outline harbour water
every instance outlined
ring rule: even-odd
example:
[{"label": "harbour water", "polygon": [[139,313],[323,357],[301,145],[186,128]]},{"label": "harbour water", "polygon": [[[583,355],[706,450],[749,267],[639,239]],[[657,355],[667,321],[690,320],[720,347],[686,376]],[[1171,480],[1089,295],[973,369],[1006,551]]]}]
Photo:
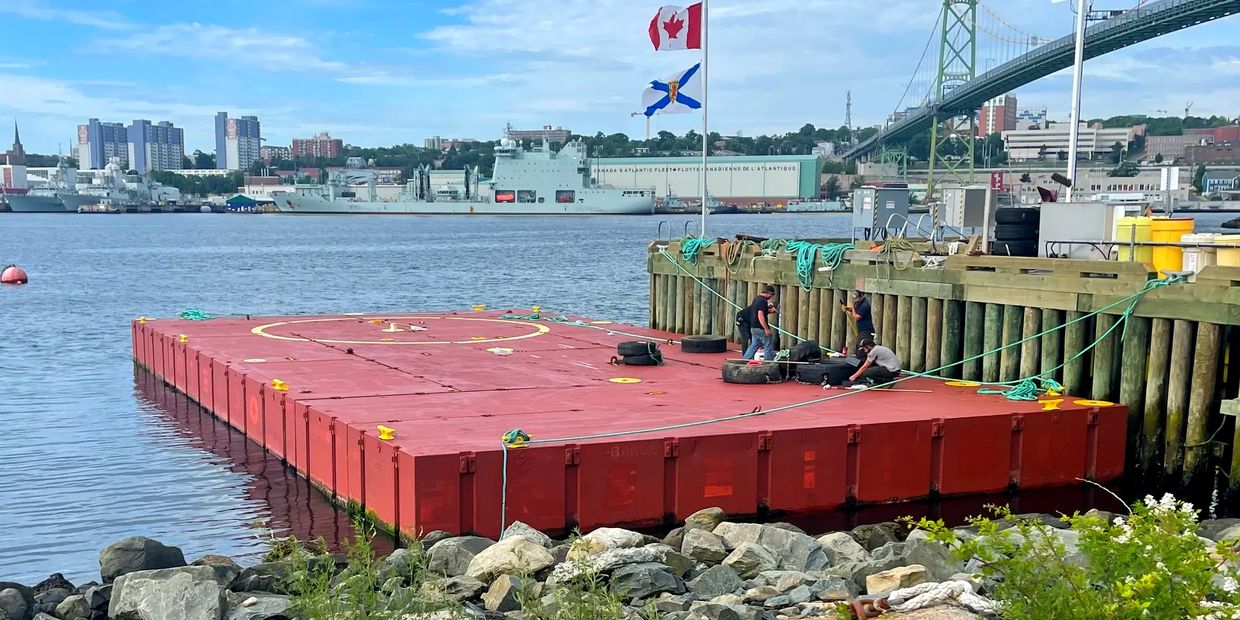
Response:
[{"label": "harbour water", "polygon": [[[696,231],[696,217],[497,218],[475,217],[306,216],[302,217],[193,215],[84,218],[71,215],[0,215],[0,264],[18,263],[30,273],[31,285],[0,289],[0,580],[31,583],[59,570],[75,582],[98,577],[97,550],[124,536],[142,534],[182,547],[190,558],[209,552],[254,559],[274,536],[340,538],[349,524],[327,501],[245,439],[144,375],[135,375],[130,359],[129,321],[138,316],[170,316],[190,306],[215,314],[281,314],[458,309],[479,303],[495,308],[532,306],[642,324],[647,316],[646,246],[664,220],[664,235]],[[850,215],[821,215],[726,215],[710,219],[710,234],[786,237],[847,237]],[[1228,215],[1198,216],[1198,231],[1214,230]],[[959,510],[977,513],[980,501]]]}]

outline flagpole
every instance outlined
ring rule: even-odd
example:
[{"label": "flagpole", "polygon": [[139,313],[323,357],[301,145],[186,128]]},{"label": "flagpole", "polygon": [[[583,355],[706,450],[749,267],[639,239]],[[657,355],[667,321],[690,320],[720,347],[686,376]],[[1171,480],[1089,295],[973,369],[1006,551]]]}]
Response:
[{"label": "flagpole", "polygon": [[701,64],[702,76],[702,159],[701,182],[701,237],[706,238],[707,194],[707,177],[708,131],[708,75],[707,71],[708,57],[708,35],[709,31],[708,10],[708,0],[701,0],[702,8],[702,60]]}]

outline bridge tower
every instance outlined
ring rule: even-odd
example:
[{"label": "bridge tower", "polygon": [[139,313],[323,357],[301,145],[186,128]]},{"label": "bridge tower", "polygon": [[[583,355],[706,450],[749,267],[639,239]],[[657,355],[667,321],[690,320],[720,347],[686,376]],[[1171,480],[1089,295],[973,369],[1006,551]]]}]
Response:
[{"label": "bridge tower", "polygon": [[979,0],[944,0],[940,22],[942,26],[938,68],[931,105],[935,112],[931,133],[927,183],[927,197],[934,196],[939,181],[952,181],[962,184],[972,182],[974,177],[974,138],[976,134],[976,110],[963,114],[939,112],[936,107],[948,92],[972,80],[976,76],[977,18],[977,7]]}]

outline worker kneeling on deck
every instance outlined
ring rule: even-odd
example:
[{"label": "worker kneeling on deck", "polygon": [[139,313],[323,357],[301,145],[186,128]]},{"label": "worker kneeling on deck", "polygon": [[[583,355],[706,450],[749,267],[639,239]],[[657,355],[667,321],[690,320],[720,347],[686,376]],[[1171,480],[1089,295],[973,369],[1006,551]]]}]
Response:
[{"label": "worker kneeling on deck", "polygon": [[880,385],[892,382],[898,377],[901,371],[899,359],[891,349],[877,344],[871,339],[863,339],[860,345],[859,354],[864,356],[864,361],[850,378],[853,383],[863,382],[872,385]]}]

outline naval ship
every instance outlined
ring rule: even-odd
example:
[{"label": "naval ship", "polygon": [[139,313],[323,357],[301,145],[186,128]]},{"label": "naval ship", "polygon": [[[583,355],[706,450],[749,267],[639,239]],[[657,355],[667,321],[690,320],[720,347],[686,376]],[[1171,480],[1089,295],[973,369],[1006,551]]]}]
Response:
[{"label": "naval ship", "polygon": [[592,180],[585,145],[579,141],[571,142],[554,153],[546,141],[526,151],[511,137],[504,137],[495,149],[495,168],[492,180],[480,181],[476,169],[466,170],[464,185],[440,187],[432,192],[429,167],[422,167],[392,201],[376,201],[373,174],[367,181],[369,191],[366,199],[358,198],[355,186],[349,185],[349,174],[335,172],[324,185],[295,185],[291,192],[274,194],[273,198],[277,212],[303,214],[439,214],[550,215],[652,214],[654,204],[654,189],[623,189],[600,185]]}]

